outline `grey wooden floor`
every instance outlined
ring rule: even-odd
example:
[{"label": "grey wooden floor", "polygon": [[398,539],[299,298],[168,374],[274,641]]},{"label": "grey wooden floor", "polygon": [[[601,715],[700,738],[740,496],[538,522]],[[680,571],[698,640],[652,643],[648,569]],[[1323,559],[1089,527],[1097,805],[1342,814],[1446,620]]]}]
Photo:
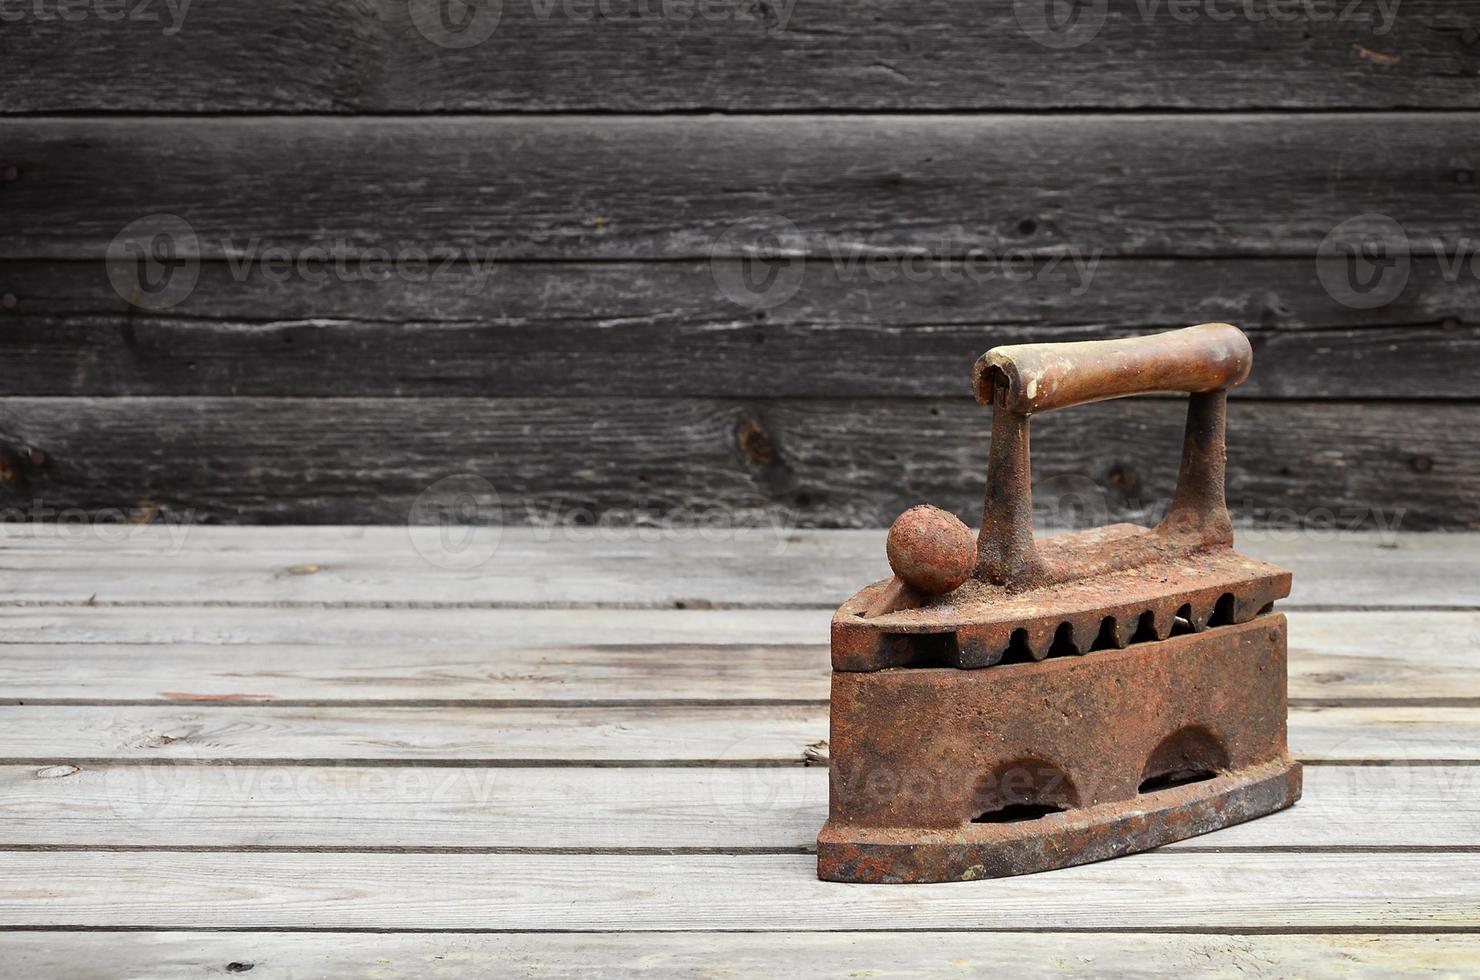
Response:
[{"label": "grey wooden floor", "polygon": [[638,976],[939,975],[1092,971],[1134,975],[1190,971],[1265,976],[1480,972],[1480,538],[1462,535],[1245,533],[1240,548],[1296,570],[1290,613],[1290,745],[1307,764],[1305,797],[1292,811],[1135,857],[1017,879],[909,887],[819,883],[811,849],[826,808],[827,624],[832,605],[884,571],[880,532],[667,532],[482,530],[467,540],[399,528],[65,528],[8,527],[0,553],[7,574],[0,659],[0,973],[36,977],[565,976],[592,970]]}]

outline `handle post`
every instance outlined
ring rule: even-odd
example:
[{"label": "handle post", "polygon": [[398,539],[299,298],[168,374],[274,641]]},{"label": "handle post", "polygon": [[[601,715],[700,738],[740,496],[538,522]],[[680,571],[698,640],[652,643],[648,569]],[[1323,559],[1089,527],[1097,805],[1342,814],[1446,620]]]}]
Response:
[{"label": "handle post", "polygon": [[1032,519],[1031,468],[1029,446],[1029,418],[994,408],[984,513],[978,540],[978,577],[999,585],[1036,578],[1039,561],[1033,537]]},{"label": "handle post", "polygon": [[1195,539],[1207,544],[1233,544],[1232,526],[1226,499],[1226,422],[1227,388],[1208,392],[1194,393],[1190,396],[1177,483],[1169,509],[1158,526],[1159,531],[1169,536]]}]

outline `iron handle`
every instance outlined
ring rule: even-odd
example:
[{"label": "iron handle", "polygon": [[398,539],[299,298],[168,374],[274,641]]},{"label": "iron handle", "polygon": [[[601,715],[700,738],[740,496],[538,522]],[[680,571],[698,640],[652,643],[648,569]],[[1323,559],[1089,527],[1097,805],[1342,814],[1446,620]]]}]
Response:
[{"label": "iron handle", "polygon": [[1101,400],[1145,393],[1172,391],[1198,393],[1220,390],[1238,385],[1248,377],[1252,364],[1252,349],[1246,336],[1235,326],[1224,323],[1207,324],[1136,338],[1099,341],[1013,345],[991,349],[975,363],[974,384],[977,400],[998,410],[1022,416]]},{"label": "iron handle", "polygon": [[1085,569],[1055,568],[1039,555],[1033,540],[1029,424],[1034,413],[1100,400],[1153,391],[1188,391],[1190,395],[1178,483],[1166,515],[1153,532],[1165,541],[1200,546],[1232,545],[1232,528],[1225,503],[1225,441],[1227,388],[1246,380],[1252,366],[1252,351],[1245,334],[1230,324],[1214,323],[1138,338],[1095,342],[1019,345],[995,348],[978,361],[975,378],[978,399],[993,405],[993,425],[982,526],[978,540],[976,577],[1015,589],[1042,586],[1083,574]]}]

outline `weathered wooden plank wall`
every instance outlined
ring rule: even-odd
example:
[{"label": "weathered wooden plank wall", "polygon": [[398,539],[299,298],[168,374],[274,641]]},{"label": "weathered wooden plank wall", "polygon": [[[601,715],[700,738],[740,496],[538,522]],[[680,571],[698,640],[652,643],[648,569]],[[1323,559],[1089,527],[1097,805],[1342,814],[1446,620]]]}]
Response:
[{"label": "weathered wooden plank wall", "polygon": [[[822,525],[882,523],[924,497],[976,516],[988,421],[968,398],[971,360],[994,343],[1112,336],[1219,318],[1244,325],[1256,342],[1256,373],[1233,409],[1231,496],[1243,514],[1266,524],[1346,522],[1421,528],[1480,526],[1479,353],[1480,0],[1202,3],[1088,0],[1061,34],[1047,33],[1029,0],[911,4],[842,0],[690,4],[663,0],[521,0],[443,11],[423,0],[131,5],[120,20],[87,6],[69,20],[28,6],[0,37],[0,508],[13,520],[83,510],[236,522],[398,522],[439,478],[474,473],[497,491],[504,520],[642,513]],[[1060,521],[1155,514],[1175,468],[1177,409],[1159,403],[1094,407],[1042,421],[1035,432],[1039,499]],[[1331,236],[1351,224],[1383,243],[1377,291],[1363,294]],[[464,34],[441,25],[468,13]]]},{"label": "weathered wooden plank wall", "polygon": [[30,21],[0,37],[8,106],[26,112],[259,112],[263,113],[801,111],[1041,110],[1046,108],[1347,109],[1478,108],[1480,91],[1474,84],[1475,6],[1467,0],[1273,0],[1203,3],[1103,0],[1084,4],[1086,27],[1102,16],[1099,31],[1076,47],[1057,49],[1037,44],[1011,1],[896,3],[889,0],[600,0],[508,0],[491,4],[460,40],[485,39],[461,49],[436,46],[419,31],[412,14],[436,13],[424,0],[260,0],[254,3],[193,3],[177,18],[178,0],[135,0],[141,14],[116,20]]}]

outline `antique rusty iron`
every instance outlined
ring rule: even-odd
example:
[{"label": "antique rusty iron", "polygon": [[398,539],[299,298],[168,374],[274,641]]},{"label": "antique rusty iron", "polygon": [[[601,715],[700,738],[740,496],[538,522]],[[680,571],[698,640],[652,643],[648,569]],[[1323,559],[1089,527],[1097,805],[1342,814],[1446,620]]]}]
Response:
[{"label": "antique rusty iron", "polygon": [[[1265,815],[1293,804],[1301,793],[1301,770],[1286,745],[1286,621],[1272,604],[1290,593],[1290,572],[1236,553],[1225,496],[1226,392],[1249,376],[1253,354],[1244,333],[1229,324],[1209,324],[1129,340],[1008,346],[991,350],[975,365],[975,395],[994,409],[983,523],[978,537],[952,515],[926,505],[904,512],[890,530],[886,552],[895,578],[867,586],[844,603],[833,618],[829,814],[818,840],[818,877],[845,882],[935,882],[1030,873],[1133,853]],[[1153,528],[1116,524],[1034,541],[1028,430],[1035,413],[1121,396],[1167,390],[1191,395],[1178,481],[1165,518]]]}]

